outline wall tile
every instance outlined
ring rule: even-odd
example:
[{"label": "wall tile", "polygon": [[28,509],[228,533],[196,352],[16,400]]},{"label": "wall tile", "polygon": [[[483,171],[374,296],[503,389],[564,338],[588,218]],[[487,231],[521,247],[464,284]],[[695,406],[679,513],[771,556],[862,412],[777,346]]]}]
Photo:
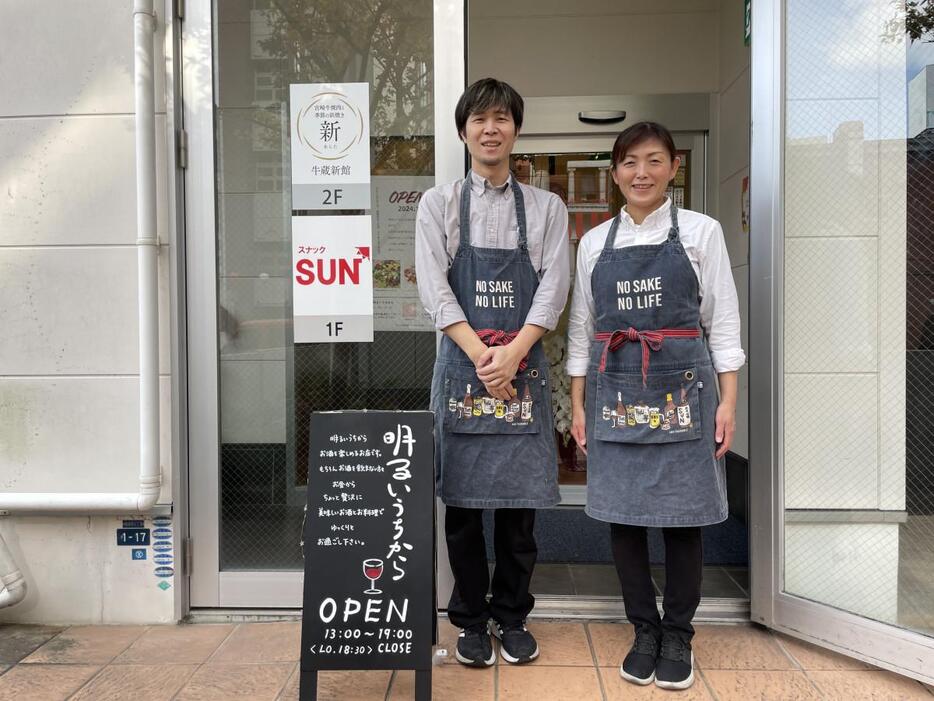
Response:
[{"label": "wall tile", "polygon": [[51,515],[8,518],[2,525],[3,537],[27,580],[28,590],[26,598],[17,606],[0,611],[0,622],[78,624],[170,622],[174,620],[175,580],[170,579],[172,586],[165,592],[156,585],[162,580],[153,575],[153,560],[133,561],[130,548],[116,545],[115,529],[121,526],[120,517],[104,516],[78,517]]},{"label": "wall tile", "polygon": [[[87,374],[129,374],[138,372],[137,252],[135,248],[90,248],[0,249],[0,298],[5,302],[0,308],[0,326],[7,331],[0,335],[0,375]],[[160,372],[168,373],[170,368],[169,339],[168,250],[163,246],[160,257]]]},{"label": "wall tile", "polygon": [[784,399],[784,433],[785,507],[791,509],[878,509],[878,420],[904,421],[903,415],[878,417],[877,375],[831,375],[803,374],[785,376]]},{"label": "wall tile", "polygon": [[794,523],[785,525],[784,591],[802,597],[884,622],[895,623],[898,605],[898,578],[899,524],[830,524]]},{"label": "wall tile", "polygon": [[[90,378],[59,377],[55,378],[0,378],[0,490],[23,492],[135,492],[138,488],[139,461],[138,380],[134,377],[112,377]],[[160,459],[163,475],[162,504],[172,501],[171,404],[170,378],[164,375],[160,380]]]},{"label": "wall tile", "polygon": [[784,360],[786,373],[807,372],[875,372],[878,368],[878,349],[879,283],[877,267],[878,246],[875,238],[822,239],[788,239],[785,243],[784,310]]},{"label": "wall tile", "polygon": [[[0,246],[121,244],[134,245],[136,240],[135,128],[133,116],[104,116],[0,120],[0,190],[5,194],[0,200]],[[167,150],[164,117],[156,118],[157,230],[163,243],[168,241],[165,155]]]},{"label": "wall tile", "polygon": [[[55,0],[38,0],[25,4],[7,4],[4,8],[4,26],[16,29],[5,32],[0,67],[0,92],[4,97],[0,116],[126,113],[133,113],[134,107],[133,65],[133,5],[119,0],[104,0],[92,3],[62,3]],[[160,18],[157,31],[153,36],[157,112],[165,110],[164,12],[162,3],[155,2]]]},{"label": "wall tile", "polygon": [[[879,236],[879,146],[866,131],[870,124],[863,121],[865,117],[847,112],[848,103],[814,101],[789,106],[789,122],[797,112],[802,126],[796,132],[789,125],[785,161],[785,238],[836,236]],[[877,107],[875,102],[860,103],[868,112],[865,118],[874,120]]]}]

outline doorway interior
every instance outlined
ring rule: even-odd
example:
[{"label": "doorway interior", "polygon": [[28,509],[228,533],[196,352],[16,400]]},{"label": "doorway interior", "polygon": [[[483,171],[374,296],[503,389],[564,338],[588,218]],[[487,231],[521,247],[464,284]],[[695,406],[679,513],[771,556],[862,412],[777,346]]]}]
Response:
[{"label": "doorway interior", "polygon": [[[750,87],[750,53],[743,36],[743,2],[656,2],[648,9],[640,3],[587,0],[571,5],[549,2],[497,3],[492,0],[474,0],[467,5],[467,83],[491,75],[510,82],[526,100],[524,124],[513,155],[513,170],[522,181],[557,193],[568,206],[573,275],[577,243],[588,230],[616,214],[623,202],[609,175],[610,153],[615,136],[628,125],[649,118],[672,129],[683,165],[669,193],[678,206],[706,213],[722,222],[741,305],[745,350],[748,315],[748,222]],[[540,510],[535,524],[540,556],[531,587],[540,611],[622,614],[618,580],[610,557],[609,528],[585,515],[586,459],[570,438],[569,381],[562,370],[567,321],[567,308],[557,328],[544,341],[552,366],[562,502],[556,509]],[[745,367],[740,374],[736,441],[727,459],[730,512],[727,522],[704,529],[705,571],[699,619],[748,619],[749,605],[747,373]],[[663,549],[660,532],[649,531],[654,580],[660,596],[664,586]],[[486,521],[487,534],[492,530],[492,518]]]}]

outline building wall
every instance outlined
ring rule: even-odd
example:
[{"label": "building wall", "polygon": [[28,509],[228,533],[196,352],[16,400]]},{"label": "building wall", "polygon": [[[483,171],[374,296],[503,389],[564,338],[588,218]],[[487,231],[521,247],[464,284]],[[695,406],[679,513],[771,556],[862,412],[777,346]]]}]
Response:
[{"label": "building wall", "polygon": [[[74,3],[39,0],[28,3],[5,3],[0,11],[0,234],[0,466],[0,488],[9,491],[36,492],[54,491],[135,492],[138,488],[138,344],[132,4],[121,0]],[[26,576],[29,592],[25,602],[0,612],[0,621],[86,623],[173,620],[176,580],[165,590],[158,588],[150,553],[145,562],[132,561],[130,548],[115,546],[119,517],[13,516],[0,520],[0,530]],[[160,345],[162,504],[172,502],[170,348],[173,341],[169,321],[169,233],[166,164],[165,11],[157,2],[160,30],[155,34],[159,234],[160,240]]]},{"label": "building wall", "polygon": [[576,5],[562,0],[522,0],[506,3],[493,0],[472,0],[469,5],[468,64],[469,80],[492,75],[511,83],[523,96],[598,95],[717,92],[717,42],[717,0],[594,0]]},{"label": "building wall", "polygon": [[[751,100],[750,49],[744,45],[744,0],[720,0],[718,43],[719,77],[718,81],[715,119],[716,167],[712,169],[713,176],[711,186],[716,192],[716,206],[712,211],[722,226],[728,249],[740,306],[742,337],[742,346],[748,355],[749,245],[749,233],[744,232],[742,226],[742,188],[744,179],[749,177]],[[739,388],[737,402],[737,428],[732,451],[748,459],[748,361],[739,373]]]}]

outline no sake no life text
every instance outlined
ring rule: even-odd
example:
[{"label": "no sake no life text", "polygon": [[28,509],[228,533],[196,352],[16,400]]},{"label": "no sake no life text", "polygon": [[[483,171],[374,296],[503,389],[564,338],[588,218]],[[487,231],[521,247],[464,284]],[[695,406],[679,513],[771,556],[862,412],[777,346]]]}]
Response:
[{"label": "no sake no life text", "polygon": [[304,536],[306,565],[302,641],[302,669],[424,669],[430,665],[433,617],[433,472],[432,415],[427,412],[335,412],[315,414],[311,420],[309,464],[308,511]]}]

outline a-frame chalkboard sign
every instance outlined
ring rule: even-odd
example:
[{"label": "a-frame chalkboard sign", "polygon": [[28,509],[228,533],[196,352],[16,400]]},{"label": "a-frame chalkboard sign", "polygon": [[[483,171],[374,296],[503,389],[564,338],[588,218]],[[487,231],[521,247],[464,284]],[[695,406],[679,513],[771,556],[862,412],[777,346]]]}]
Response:
[{"label": "a-frame chalkboard sign", "polygon": [[311,416],[306,520],[303,534],[305,563],[301,645],[300,701],[316,700],[318,670],[356,670],[375,669],[416,670],[416,701],[428,701],[431,696],[431,663],[436,621],[435,589],[433,414],[426,412],[368,411],[317,412]]}]

